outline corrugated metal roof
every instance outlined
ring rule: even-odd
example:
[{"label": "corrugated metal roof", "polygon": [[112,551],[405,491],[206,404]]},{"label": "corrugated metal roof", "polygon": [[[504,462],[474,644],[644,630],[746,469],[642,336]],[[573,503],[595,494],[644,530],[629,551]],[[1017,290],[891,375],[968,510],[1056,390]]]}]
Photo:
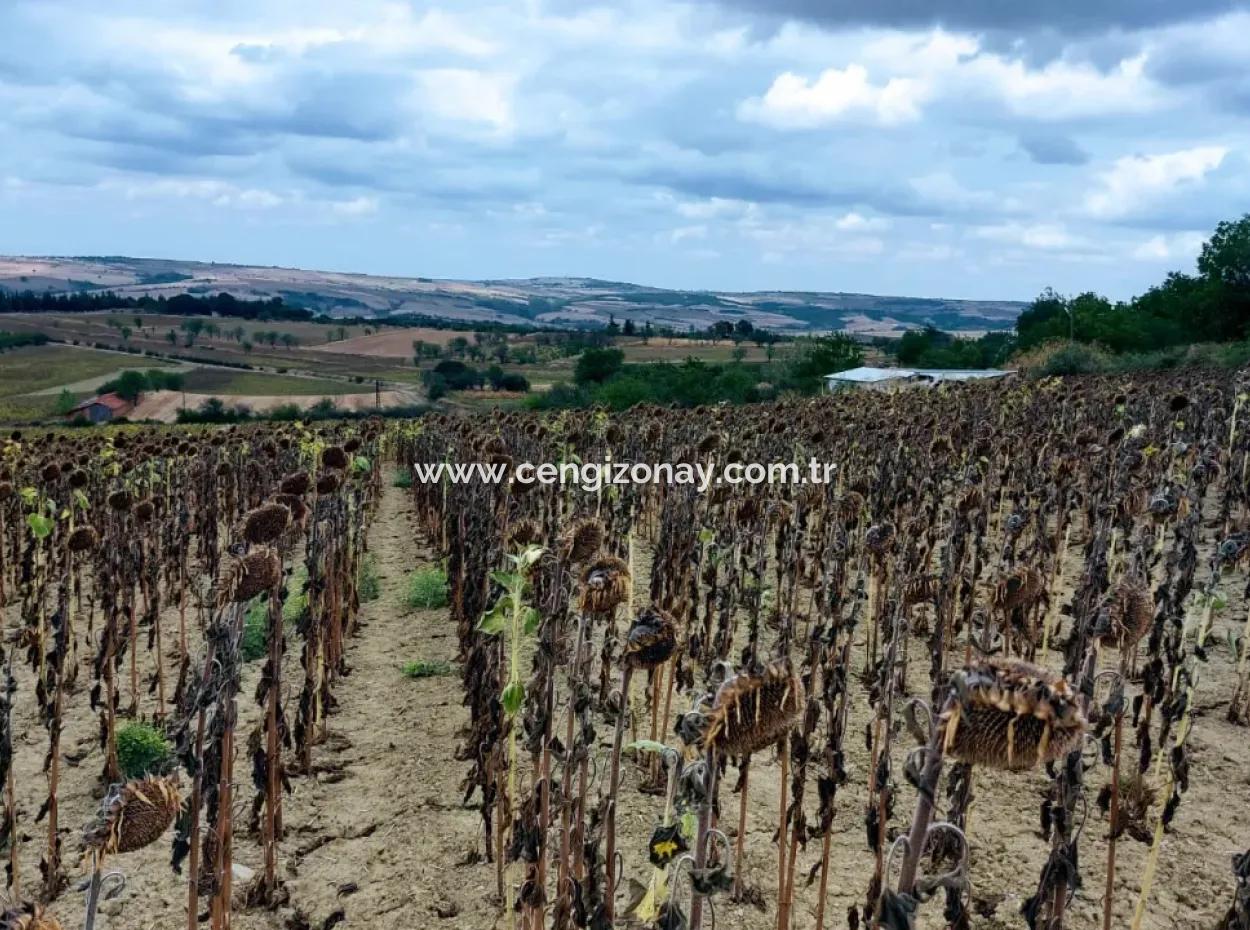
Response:
[{"label": "corrugated metal roof", "polygon": [[825,379],[866,383],[912,377],[916,374],[915,370],[896,368],[877,368],[864,366],[828,375]]},{"label": "corrugated metal roof", "polygon": [[987,369],[981,370],[943,369],[880,368],[864,366],[827,375],[826,380],[861,383],[873,383],[890,380],[910,379],[915,377],[930,378],[936,380],[962,380],[995,378],[1013,374],[1010,370]]}]

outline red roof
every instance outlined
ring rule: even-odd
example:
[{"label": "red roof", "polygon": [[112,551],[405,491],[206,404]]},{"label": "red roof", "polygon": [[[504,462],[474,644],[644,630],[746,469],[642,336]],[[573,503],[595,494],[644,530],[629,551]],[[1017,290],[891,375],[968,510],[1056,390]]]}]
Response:
[{"label": "red roof", "polygon": [[79,411],[98,404],[107,407],[116,415],[122,415],[133,409],[133,405],[129,402],[115,393],[108,393],[85,400],[72,408],[71,413]]}]

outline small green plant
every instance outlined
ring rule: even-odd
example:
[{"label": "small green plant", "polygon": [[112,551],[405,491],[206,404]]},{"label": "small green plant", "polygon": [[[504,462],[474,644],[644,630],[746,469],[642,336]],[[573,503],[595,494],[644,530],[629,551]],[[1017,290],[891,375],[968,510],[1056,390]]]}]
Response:
[{"label": "small green plant", "polygon": [[240,649],[243,660],[249,662],[258,660],[265,656],[268,648],[267,636],[268,596],[266,592],[254,599],[248,607],[244,620],[243,632]]},{"label": "small green plant", "polygon": [[405,663],[402,668],[402,673],[407,677],[414,680],[432,677],[443,677],[453,675],[455,670],[451,664],[445,661],[430,661],[418,660]]},{"label": "small green plant", "polygon": [[[491,578],[503,590],[489,612],[485,613],[478,622],[477,630],[487,635],[500,635],[504,637],[509,658],[508,681],[500,695],[501,706],[509,722],[521,710],[525,694],[520,672],[520,646],[523,637],[533,636],[541,622],[541,613],[526,601],[531,586],[526,575],[547,550],[537,545],[529,545],[517,554],[506,556],[514,570],[491,572]],[[517,726],[508,726],[508,798],[517,798]],[[513,912],[515,888],[508,881],[507,913]]]},{"label": "small green plant", "polygon": [[370,554],[365,556],[360,566],[357,589],[359,598],[362,603],[374,601],[381,596],[381,585],[375,557]]},{"label": "small green plant", "polygon": [[412,472],[408,469],[402,469],[395,472],[392,481],[392,485],[397,488],[408,489],[413,486],[413,477]]},{"label": "small green plant", "polygon": [[293,625],[299,622],[308,609],[308,597],[306,589],[308,577],[307,568],[302,562],[297,562],[287,585],[287,596],[283,606],[283,622],[287,625]]},{"label": "small green plant", "polygon": [[116,736],[118,762],[123,775],[128,779],[136,779],[161,770],[170,758],[172,748],[162,732],[149,724],[140,722],[132,722],[124,725],[118,729]]},{"label": "small green plant", "polygon": [[414,571],[409,578],[406,598],[406,602],[411,609],[434,609],[446,606],[448,602],[447,575],[442,569],[436,567]]}]

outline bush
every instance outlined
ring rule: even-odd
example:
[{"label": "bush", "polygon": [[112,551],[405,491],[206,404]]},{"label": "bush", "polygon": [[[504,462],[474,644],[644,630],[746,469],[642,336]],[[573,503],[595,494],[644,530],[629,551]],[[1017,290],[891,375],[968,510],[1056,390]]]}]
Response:
[{"label": "bush", "polygon": [[359,572],[357,593],[362,603],[376,600],[381,594],[380,578],[378,574],[375,556],[371,554],[365,556],[360,567]]},{"label": "bush", "polygon": [[1099,347],[1081,343],[1057,342],[1051,341],[1015,359],[1015,364],[1030,377],[1042,377],[1100,373],[1111,369],[1111,357]]},{"label": "bush", "polygon": [[414,480],[411,470],[405,468],[396,471],[392,481],[392,486],[398,488],[405,489],[409,489],[413,486]]},{"label": "bush", "polygon": [[574,377],[577,384],[601,384],[618,372],[624,364],[624,354],[621,350],[612,348],[588,348],[582,353],[577,362]]},{"label": "bush", "polygon": [[245,616],[240,652],[244,661],[249,662],[263,658],[267,652],[268,602],[269,594],[260,594],[249,606]]},{"label": "bush", "polygon": [[118,730],[116,736],[118,762],[125,779],[135,779],[160,771],[172,756],[170,744],[162,732],[149,724],[138,722],[123,724]]},{"label": "bush", "polygon": [[282,609],[283,622],[287,625],[295,625],[303,618],[308,609],[308,597],[307,590],[308,574],[306,566],[302,563],[296,563],[287,585],[287,596]]},{"label": "bush", "polygon": [[402,671],[405,676],[413,680],[431,677],[442,677],[454,674],[455,669],[449,662],[441,661],[411,661],[404,664]]},{"label": "bush", "polygon": [[408,581],[406,600],[408,606],[415,609],[434,609],[446,606],[448,602],[447,575],[441,568],[428,568],[413,572]]}]

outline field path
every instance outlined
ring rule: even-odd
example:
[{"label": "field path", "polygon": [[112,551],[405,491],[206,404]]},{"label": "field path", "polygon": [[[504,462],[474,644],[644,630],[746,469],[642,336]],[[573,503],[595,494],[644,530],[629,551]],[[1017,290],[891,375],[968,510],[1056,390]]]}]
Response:
[{"label": "field path", "polygon": [[[296,779],[295,794],[287,800],[287,837],[281,850],[293,903],[315,929],[342,908],[349,925],[382,930],[433,927],[486,929],[494,924],[499,909],[488,899],[494,890],[493,865],[459,865],[480,844],[480,821],[476,812],[462,808],[459,784],[467,764],[454,761],[458,729],[466,722],[458,675],[411,680],[401,673],[404,662],[415,660],[454,662],[458,644],[445,610],[412,610],[404,603],[408,573],[433,562],[433,556],[418,540],[404,491],[388,485],[368,537],[381,579],[381,597],[362,606],[363,628],[347,652],[351,675],[336,686],[339,707],[330,719],[330,739],[314,751],[315,777]],[[359,889],[339,894],[351,882]]]}]

